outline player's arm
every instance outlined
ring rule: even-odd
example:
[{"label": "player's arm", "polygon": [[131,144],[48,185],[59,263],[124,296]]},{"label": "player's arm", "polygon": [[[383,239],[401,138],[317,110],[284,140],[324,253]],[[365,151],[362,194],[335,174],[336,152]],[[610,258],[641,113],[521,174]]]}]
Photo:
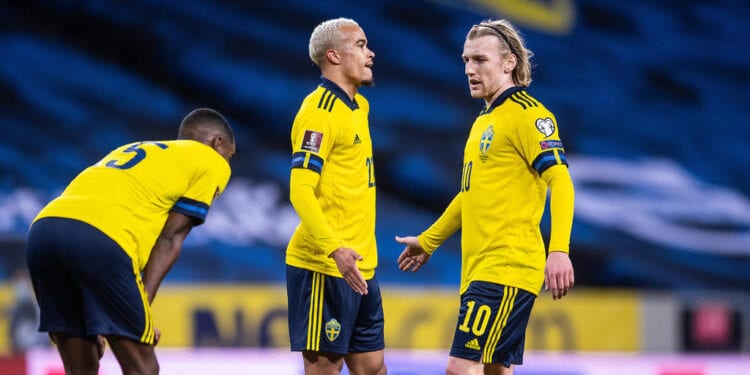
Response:
[{"label": "player's arm", "polygon": [[406,245],[398,259],[399,268],[403,271],[407,271],[416,272],[421,266],[427,262],[434,251],[447,239],[461,227],[462,196],[460,192],[454,198],[438,219],[426,230],[416,237],[412,236],[402,237],[396,236],[396,242]]},{"label": "player's arm", "polygon": [[420,245],[428,254],[432,254],[438,247],[461,227],[462,201],[462,194],[458,193],[446,208],[440,217],[426,230],[417,237]]},{"label": "player's arm", "polygon": [[144,286],[148,296],[149,303],[152,303],[159,287],[164,278],[178,258],[181,252],[184,241],[191,229],[196,223],[195,219],[180,213],[174,212],[170,212],[165,224],[152,249],[149,260],[143,272],[143,278]]},{"label": "player's arm", "polygon": [[574,271],[569,256],[569,242],[572,226],[574,211],[574,187],[566,165],[558,164],[547,169],[542,175],[550,190],[550,207],[551,229],[548,259],[545,269],[545,290],[552,290],[554,300],[564,297],[574,283]]},{"label": "player's arm", "polygon": [[315,194],[315,190],[321,176],[315,171],[305,168],[292,168],[290,179],[290,202],[300,218],[301,222],[323,250],[326,256],[333,258],[339,271],[354,291],[362,295],[367,294],[367,284],[357,266],[357,262],[363,259],[354,249],[346,247],[343,242],[334,232],[328,223]]},{"label": "player's arm", "polygon": [[330,256],[334,251],[344,246],[343,242],[336,235],[326,219],[315,193],[320,177],[318,173],[312,170],[304,168],[292,168],[290,179],[290,201],[295,210],[300,218],[301,222],[315,239],[319,247],[322,248],[326,256]]}]

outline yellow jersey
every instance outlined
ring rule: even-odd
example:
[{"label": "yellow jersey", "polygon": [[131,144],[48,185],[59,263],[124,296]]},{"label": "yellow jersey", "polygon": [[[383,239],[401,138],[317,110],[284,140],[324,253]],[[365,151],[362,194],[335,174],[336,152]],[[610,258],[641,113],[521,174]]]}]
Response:
[{"label": "yellow jersey", "polygon": [[[418,237],[428,252],[460,227],[462,231],[462,262],[461,293],[465,292],[471,281],[485,281],[520,288],[537,295],[544,281],[544,268],[546,264],[546,251],[540,228],[541,217],[545,208],[548,186],[542,175],[555,166],[567,164],[555,116],[521,87],[515,87],[507,90],[477,117],[471,128],[464,150],[463,168],[460,191],[441,219]],[[568,251],[569,228],[559,231],[565,239],[555,244],[555,250]],[[554,173],[568,173],[566,168],[554,168]]]},{"label": "yellow jersey", "polygon": [[97,228],[116,242],[131,257],[141,270],[146,266],[153,246],[171,210],[193,218],[198,225],[203,222],[214,199],[223,192],[230,177],[231,171],[229,164],[221,155],[209,146],[193,140],[173,140],[168,141],[148,141],[132,143],[115,149],[94,165],[87,168],[77,175],[61,194],[44,207],[34,220],[46,217],[60,217],[83,221]]},{"label": "yellow jersey", "polygon": [[340,247],[351,247],[363,257],[358,266],[365,279],[372,279],[377,263],[377,249],[375,237],[375,219],[376,189],[373,154],[368,122],[369,104],[359,92],[351,101],[345,92],[333,82],[323,78],[323,83],[304,99],[292,126],[291,136],[292,154],[290,195],[296,194],[300,184],[307,185],[313,190],[316,201],[306,205],[295,205],[301,220],[286,249],[286,264],[337,277],[342,277],[330,254]]}]

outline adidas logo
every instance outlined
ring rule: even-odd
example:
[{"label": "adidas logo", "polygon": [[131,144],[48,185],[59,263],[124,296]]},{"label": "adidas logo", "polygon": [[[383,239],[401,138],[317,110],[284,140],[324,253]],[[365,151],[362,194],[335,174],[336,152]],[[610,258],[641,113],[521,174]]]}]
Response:
[{"label": "adidas logo", "polygon": [[355,134],[354,140],[353,143],[354,145],[362,143],[361,142],[361,141],[358,135],[359,134]]},{"label": "adidas logo", "polygon": [[465,343],[465,347],[470,349],[477,350],[481,350],[481,347],[479,346],[478,339],[476,338],[473,339]]}]

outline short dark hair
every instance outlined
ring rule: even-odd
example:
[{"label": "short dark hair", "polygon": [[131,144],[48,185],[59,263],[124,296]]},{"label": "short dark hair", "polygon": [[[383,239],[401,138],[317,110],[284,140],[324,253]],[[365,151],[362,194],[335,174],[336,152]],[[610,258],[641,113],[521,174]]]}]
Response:
[{"label": "short dark hair", "polygon": [[209,108],[198,108],[187,114],[182,120],[178,134],[178,139],[198,139],[199,134],[209,131],[218,131],[232,143],[235,141],[233,131],[227,120],[216,110]]}]

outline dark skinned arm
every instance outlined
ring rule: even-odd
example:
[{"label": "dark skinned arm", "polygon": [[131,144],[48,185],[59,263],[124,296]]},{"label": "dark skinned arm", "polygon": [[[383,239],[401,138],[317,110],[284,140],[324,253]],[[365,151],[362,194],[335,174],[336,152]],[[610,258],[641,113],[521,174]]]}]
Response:
[{"label": "dark skinned arm", "polygon": [[172,212],[169,215],[161,232],[154,245],[148,262],[143,272],[143,278],[144,286],[148,296],[149,303],[152,303],[159,287],[164,278],[178,258],[181,252],[183,243],[192,228],[196,223],[193,219],[183,214]]}]

